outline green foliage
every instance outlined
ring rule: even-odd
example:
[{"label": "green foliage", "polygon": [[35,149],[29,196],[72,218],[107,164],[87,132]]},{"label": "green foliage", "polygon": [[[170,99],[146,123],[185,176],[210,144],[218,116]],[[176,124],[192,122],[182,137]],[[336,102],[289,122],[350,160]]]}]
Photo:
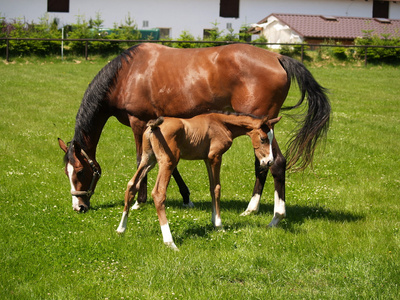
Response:
[{"label": "green foliage", "polygon": [[189,41],[195,41],[195,39],[193,35],[192,35],[187,31],[183,31],[180,35],[180,37],[176,40],[181,41],[183,41],[179,43],[175,43],[173,46],[177,48],[194,48],[198,47],[198,44],[194,43],[186,42]]},{"label": "green foliage", "polygon": [[[400,137],[398,94],[399,69],[394,67],[350,68],[335,67],[311,68],[311,72],[319,82],[330,90],[333,116],[327,141],[318,148],[314,168],[303,173],[287,172],[287,218],[275,229],[265,228],[273,215],[273,178],[268,174],[259,214],[241,217],[250,199],[254,181],[254,155],[248,137],[238,138],[224,156],[221,172],[222,195],[220,211],[225,231],[215,231],[210,222],[211,208],[206,167],[202,161],[181,161],[179,168],[191,191],[191,197],[196,207],[190,210],[181,208],[181,199],[177,185],[172,179],[167,194],[166,209],[172,232],[180,252],[169,251],[163,244],[156,212],[150,194],[155,182],[158,167],[149,173],[148,204],[141,210],[131,212],[126,234],[120,237],[115,232],[121,217],[125,187],[137,168],[132,131],[111,118],[103,131],[97,153],[103,172],[92,200],[92,210],[85,214],[73,212],[71,206],[70,185],[64,173],[63,154],[57,144],[57,136],[69,141],[74,133],[75,116],[88,83],[108,61],[103,59],[80,63],[55,61],[50,64],[47,59],[34,63],[24,60],[0,64],[0,88],[2,92],[0,104],[0,253],[0,299],[292,299],[397,299],[400,292],[400,246],[399,159]],[[275,135],[283,150],[294,123],[285,115],[275,128]],[[287,105],[296,103],[300,94],[295,86],[289,93]]]},{"label": "green foliage", "polygon": [[[262,35],[257,39],[253,41],[256,43],[268,43],[268,41],[266,37]],[[265,45],[260,44],[255,46],[266,49],[269,47],[266,45]]]},{"label": "green foliage", "polygon": [[[400,35],[394,36],[389,35],[391,34],[383,34],[379,37],[377,34],[373,34],[373,31],[364,31],[364,37],[355,39],[355,45],[361,46],[362,45],[388,46],[400,46]],[[387,62],[391,63],[396,62],[400,62],[400,48],[382,48],[369,47],[367,50],[367,57],[368,61],[379,62]],[[356,48],[355,53],[357,57],[361,59],[365,57],[365,48]]]},{"label": "green foliage", "polygon": [[[86,42],[88,46],[88,55],[100,55],[105,57],[117,54],[135,44],[137,42],[120,42],[114,40],[153,40],[153,36],[144,34],[143,38],[134,20],[128,12],[123,24],[114,24],[114,28],[110,29],[103,28],[104,21],[98,11],[94,19],[90,18],[88,22],[83,14],[76,16],[76,23],[64,27],[65,38],[71,39],[92,39],[96,41],[70,41],[64,43],[64,55],[84,56],[85,52]],[[183,31],[175,44],[164,39],[163,44],[178,48],[196,48],[218,46],[225,43],[238,42],[248,42],[252,40],[247,26],[243,25],[237,34],[232,29],[224,30],[219,30],[219,23],[215,21],[205,38],[195,38],[189,31]],[[37,23],[28,23],[22,19],[7,21],[4,17],[0,17],[0,37],[29,38],[42,38],[57,39],[61,38],[61,32],[55,19],[51,20],[46,13]],[[318,63],[330,60],[335,63],[359,62],[365,60],[365,47],[357,48],[340,47],[340,44],[335,44],[335,47],[317,47],[317,52],[304,47],[303,60]],[[33,40],[10,40],[9,53],[15,57],[20,57],[32,55],[44,56],[60,54],[61,41]],[[367,62],[396,64],[400,62],[400,48],[389,48],[367,47]],[[376,35],[371,31],[364,31],[364,37],[355,40],[356,46],[400,46],[400,35],[392,36],[388,34]],[[293,46],[282,46],[279,52],[284,55],[290,56],[297,59],[301,59],[301,44]],[[268,48],[264,43],[268,42],[265,37],[261,36],[253,41],[257,47]],[[0,55],[5,55],[6,41],[2,40],[0,44]],[[334,41],[327,41],[324,43],[334,45]]]},{"label": "green foliage", "polygon": [[[61,32],[57,28],[58,24],[54,20],[50,20],[48,15],[46,14],[40,18],[40,22],[37,24],[32,23],[30,24],[21,18],[15,19],[9,22],[4,18],[0,18],[1,29],[0,34],[1,37],[26,38],[36,38],[57,39],[61,38]],[[24,40],[10,40],[10,52],[14,53],[19,56],[32,55],[38,55],[42,56],[57,53],[61,47],[61,43],[57,41],[36,40],[32,41]],[[4,52],[5,48],[5,42],[4,41],[0,47]]]}]

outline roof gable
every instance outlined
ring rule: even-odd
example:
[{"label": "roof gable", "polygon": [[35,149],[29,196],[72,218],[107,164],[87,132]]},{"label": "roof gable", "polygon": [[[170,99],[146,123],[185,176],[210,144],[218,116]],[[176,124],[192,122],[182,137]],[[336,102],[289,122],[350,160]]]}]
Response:
[{"label": "roof gable", "polygon": [[400,20],[388,19],[367,18],[351,17],[340,17],[332,16],[310,15],[288,14],[276,14],[274,13],[257,23],[260,24],[265,23],[270,17],[274,17],[304,38],[321,38],[344,39],[353,39],[364,36],[366,31],[372,31],[372,34],[382,35],[383,34],[390,34],[391,36],[400,37]]}]

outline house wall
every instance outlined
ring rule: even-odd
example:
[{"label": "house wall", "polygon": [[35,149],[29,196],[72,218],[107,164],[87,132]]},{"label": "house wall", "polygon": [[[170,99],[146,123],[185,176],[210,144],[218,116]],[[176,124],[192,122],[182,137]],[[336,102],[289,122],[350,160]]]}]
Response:
[{"label": "house wall", "polygon": [[[278,1],[274,0],[241,0],[239,18],[219,18],[219,0],[152,0],[148,1],[130,0],[117,0],[113,1],[105,0],[70,0],[70,13],[49,13],[50,18],[59,18],[61,25],[76,23],[76,15],[82,15],[87,20],[96,18],[96,12],[100,13],[101,17],[104,21],[104,27],[112,27],[116,24],[123,23],[128,14],[134,19],[139,29],[144,29],[142,21],[148,21],[148,29],[158,27],[171,28],[171,38],[177,38],[184,30],[196,37],[203,37],[203,30],[213,27],[212,23],[218,22],[219,29],[227,33],[227,23],[231,23],[235,33],[239,32],[241,26],[255,23],[272,13],[285,13],[316,14],[342,16],[372,17],[372,0],[367,1],[363,0],[285,0]],[[27,22],[38,22],[40,17],[44,16],[47,10],[47,0],[1,0],[0,14],[8,19],[19,18],[25,18]],[[400,3],[390,2],[390,17],[400,19]]]}]

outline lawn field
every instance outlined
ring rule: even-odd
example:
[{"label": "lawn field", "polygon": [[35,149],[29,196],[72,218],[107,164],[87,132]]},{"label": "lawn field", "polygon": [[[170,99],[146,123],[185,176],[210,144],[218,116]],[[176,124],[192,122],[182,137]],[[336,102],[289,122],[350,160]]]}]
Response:
[{"label": "lawn field", "polygon": [[[130,214],[127,232],[121,237],[115,231],[121,218],[125,188],[136,169],[134,139],[130,129],[111,118],[104,129],[98,148],[97,157],[103,172],[92,200],[92,210],[85,214],[74,213],[71,206],[70,186],[62,162],[63,152],[58,146],[57,137],[69,141],[73,136],[76,113],[87,85],[107,61],[101,59],[89,61],[45,61],[0,63],[0,299],[399,299],[400,289],[400,68],[386,66],[352,67],[329,66],[309,68],[319,83],[329,89],[333,113],[331,125],[326,141],[320,144],[314,160],[314,167],[301,173],[287,172],[287,218],[275,229],[266,229],[273,215],[273,183],[269,175],[264,191],[259,214],[241,217],[250,199],[254,182],[253,155],[250,138],[239,137],[224,157],[221,173],[221,216],[225,231],[215,231],[211,224],[211,203],[205,165],[200,161],[181,161],[178,168],[190,189],[195,208],[183,210],[177,185],[172,180],[167,193],[167,212],[173,237],[180,251],[174,252],[164,246],[155,208],[150,196],[158,168],[149,173],[149,205]],[[294,125],[294,119],[285,114],[275,128],[275,134],[283,149]],[[299,94],[295,85],[289,95],[288,104],[297,102]]]}]

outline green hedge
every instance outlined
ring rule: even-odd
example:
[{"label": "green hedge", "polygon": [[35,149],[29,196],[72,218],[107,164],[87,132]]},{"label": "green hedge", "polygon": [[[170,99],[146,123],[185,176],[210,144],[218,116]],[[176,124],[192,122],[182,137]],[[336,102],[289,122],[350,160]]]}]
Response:
[{"label": "green hedge", "polygon": [[[90,55],[100,54],[105,56],[118,53],[132,45],[132,43],[104,41],[113,39],[126,40],[138,40],[143,38],[134,21],[129,14],[121,25],[115,24],[113,29],[105,31],[102,27],[104,22],[98,12],[95,19],[87,20],[82,16],[77,16],[76,23],[64,27],[65,38],[72,39],[95,39],[100,41],[92,41],[88,43],[88,50]],[[47,14],[39,19],[39,23],[29,23],[20,18],[9,21],[0,16],[0,37],[25,38],[44,38],[61,39],[61,31],[55,19],[51,20]],[[168,39],[163,43],[173,47],[182,48],[206,47],[218,45],[223,41],[236,42],[250,41],[251,36],[248,32],[247,27],[243,26],[238,35],[231,30],[226,34],[218,29],[218,23],[214,22],[212,28],[208,33],[208,38],[196,38],[187,31],[183,31],[177,40],[183,42],[177,43],[168,43]],[[13,56],[21,56],[36,55],[43,56],[60,54],[61,41],[25,40],[9,40],[9,53]],[[363,60],[365,56],[365,48],[325,47],[319,47],[317,59],[332,58],[340,60]],[[400,63],[400,48],[367,48],[367,61],[372,62]],[[355,45],[400,46],[400,36],[384,35],[380,36],[373,34],[373,31],[364,31],[364,37],[355,40]],[[84,54],[85,48],[85,42],[79,41],[69,41],[64,43],[64,53],[69,53],[80,56]],[[280,51],[283,54],[296,57],[300,56],[301,45],[292,47],[283,46]],[[0,45],[0,55],[5,56],[6,40],[1,40]],[[253,42],[267,43],[266,38],[261,38]],[[310,60],[305,52],[303,58]],[[206,41],[206,43],[193,43],[197,41]]]},{"label": "green hedge", "polygon": [[[392,36],[389,34],[383,34],[379,36],[371,31],[364,31],[364,37],[356,39],[355,44],[358,45],[390,46],[400,46],[400,35],[396,36]],[[375,48],[367,48],[367,57],[368,61],[376,61],[392,63],[395,62],[397,63],[400,62],[400,48]],[[361,58],[365,57],[365,48],[358,48],[355,52],[358,57]]]}]

